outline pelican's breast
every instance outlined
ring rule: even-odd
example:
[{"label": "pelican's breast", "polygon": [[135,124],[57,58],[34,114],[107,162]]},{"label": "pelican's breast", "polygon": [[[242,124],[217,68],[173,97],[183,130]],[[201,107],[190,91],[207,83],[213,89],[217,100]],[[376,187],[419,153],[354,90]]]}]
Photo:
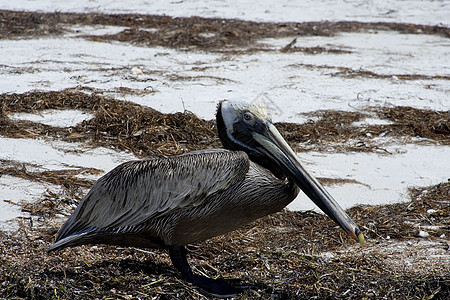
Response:
[{"label": "pelican's breast", "polygon": [[299,191],[297,186],[287,179],[280,179],[276,177],[268,170],[255,163],[251,162],[249,170],[243,179],[221,192],[211,196],[204,201],[204,205],[187,210],[173,216],[167,216],[163,223],[167,226],[163,231],[171,233],[167,238],[167,244],[173,244],[180,245],[202,241],[212,237],[230,232],[250,223],[266,215],[280,211],[296,197]]}]

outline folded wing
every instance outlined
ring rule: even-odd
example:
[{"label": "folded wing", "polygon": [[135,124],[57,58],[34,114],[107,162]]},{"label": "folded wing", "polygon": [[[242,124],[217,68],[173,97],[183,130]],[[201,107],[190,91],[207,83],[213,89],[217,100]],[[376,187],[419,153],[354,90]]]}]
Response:
[{"label": "folded wing", "polygon": [[99,179],[95,184],[60,230],[57,241],[79,232],[104,229],[132,230],[148,220],[177,210],[181,210],[205,204],[209,196],[228,188],[242,179],[248,171],[250,162],[247,155],[243,152],[234,152],[223,150],[195,152],[173,157],[156,157],[142,160],[123,163]]}]

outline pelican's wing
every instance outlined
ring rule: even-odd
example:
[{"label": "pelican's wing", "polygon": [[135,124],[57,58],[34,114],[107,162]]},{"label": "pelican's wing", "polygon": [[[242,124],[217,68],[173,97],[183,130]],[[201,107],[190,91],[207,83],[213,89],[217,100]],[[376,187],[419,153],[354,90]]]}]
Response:
[{"label": "pelican's wing", "polygon": [[172,211],[203,204],[209,195],[213,194],[226,189],[243,178],[249,169],[249,160],[247,155],[243,152],[222,151],[205,151],[177,156],[161,158],[153,158],[123,163],[99,179],[81,202],[77,208],[60,230],[57,241],[74,233],[93,228],[118,228],[131,227],[141,224],[149,219]]}]

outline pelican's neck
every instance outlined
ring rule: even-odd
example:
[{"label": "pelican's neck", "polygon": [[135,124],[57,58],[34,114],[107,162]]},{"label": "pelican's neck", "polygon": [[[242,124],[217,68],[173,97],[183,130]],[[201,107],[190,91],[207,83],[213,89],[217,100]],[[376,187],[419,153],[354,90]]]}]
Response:
[{"label": "pelican's neck", "polygon": [[235,151],[240,150],[242,149],[237,149],[236,144],[229,138],[223,117],[222,110],[222,102],[220,102],[217,109],[216,118],[217,129],[219,138],[224,148],[230,150]]}]

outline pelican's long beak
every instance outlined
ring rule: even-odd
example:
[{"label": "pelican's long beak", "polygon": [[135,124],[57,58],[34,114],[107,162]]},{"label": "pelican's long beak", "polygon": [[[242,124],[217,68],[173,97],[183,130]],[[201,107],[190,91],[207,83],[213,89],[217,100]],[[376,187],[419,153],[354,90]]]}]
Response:
[{"label": "pelican's long beak", "polygon": [[319,182],[304,169],[300,163],[296,155],[272,123],[267,123],[267,129],[263,132],[252,132],[253,138],[259,143],[258,150],[277,162],[288,177],[290,177],[313,202],[325,213],[338,224],[341,228],[362,245],[364,242],[364,236],[353,221]]}]

